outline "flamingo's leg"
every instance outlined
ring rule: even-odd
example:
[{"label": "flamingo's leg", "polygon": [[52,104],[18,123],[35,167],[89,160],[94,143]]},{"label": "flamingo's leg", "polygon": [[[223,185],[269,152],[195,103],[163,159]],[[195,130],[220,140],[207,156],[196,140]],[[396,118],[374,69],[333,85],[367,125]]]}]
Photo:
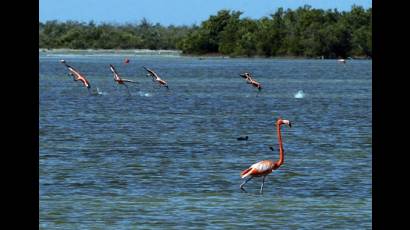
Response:
[{"label": "flamingo's leg", "polygon": [[258,91],[256,95],[256,97],[258,97],[260,92],[259,88]]},{"label": "flamingo's leg", "polygon": [[129,91],[128,87],[125,83],[124,86],[125,86],[127,90],[128,96],[132,96],[131,95]]},{"label": "flamingo's leg", "polygon": [[250,177],[246,180],[240,185],[240,189],[241,189],[246,192],[246,191],[243,187],[246,183],[252,179],[253,177],[252,176]]},{"label": "flamingo's leg", "polygon": [[260,191],[260,194],[263,194],[263,188],[266,175],[262,177],[264,178],[263,179]]}]

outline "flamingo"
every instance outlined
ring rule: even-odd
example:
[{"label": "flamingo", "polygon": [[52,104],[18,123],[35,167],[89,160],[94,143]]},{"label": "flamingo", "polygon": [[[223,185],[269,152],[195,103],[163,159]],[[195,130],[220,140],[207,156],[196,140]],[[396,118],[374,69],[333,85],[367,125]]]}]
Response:
[{"label": "flamingo", "polygon": [[138,83],[135,81],[126,79],[122,79],[119,75],[115,68],[111,63],[110,65],[110,70],[112,71],[114,79],[114,81],[121,85],[124,85],[127,89],[128,95],[130,95],[128,88],[129,87],[125,84],[126,82],[133,83]]},{"label": "flamingo", "polygon": [[250,84],[255,87],[260,91],[262,88],[261,84],[254,79],[253,78],[250,73],[246,72],[242,74],[239,75],[244,78],[246,79],[244,80],[246,80],[248,84]]},{"label": "flamingo", "polygon": [[[273,170],[277,170],[284,162],[284,153],[281,134],[281,125],[285,124],[291,127],[291,122],[288,120],[286,120],[279,118],[276,123],[277,131],[279,146],[279,160],[275,162],[271,160],[264,160],[256,163],[252,165],[247,169],[241,172],[241,175],[240,173],[241,178],[248,178],[240,185],[240,189],[241,189],[246,192],[243,186],[254,177],[263,177],[262,184],[260,190],[260,194],[264,193],[263,192],[263,188],[265,180],[265,178],[268,174],[272,173]],[[269,148],[273,151],[272,147]]]},{"label": "flamingo", "polygon": [[91,86],[89,82],[85,77],[84,75],[83,75],[77,70],[71,66],[67,64],[65,60],[60,60],[60,62],[66,66],[69,71],[69,75],[72,76],[74,81],[81,81],[83,84],[88,90],[90,93],[89,89],[90,91]]},{"label": "flamingo", "polygon": [[169,89],[168,86],[167,82],[163,80],[152,70],[144,66],[143,68],[148,72],[147,76],[151,76],[153,81],[159,83],[160,86],[163,86],[167,88],[168,89]]}]

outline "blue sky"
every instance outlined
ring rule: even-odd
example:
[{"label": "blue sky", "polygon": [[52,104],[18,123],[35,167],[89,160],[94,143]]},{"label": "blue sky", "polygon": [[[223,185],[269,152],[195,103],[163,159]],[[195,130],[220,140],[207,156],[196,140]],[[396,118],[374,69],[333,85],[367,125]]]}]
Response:
[{"label": "blue sky", "polygon": [[114,23],[133,23],[138,22],[144,17],[153,23],[159,23],[163,25],[186,25],[199,24],[213,14],[222,9],[237,10],[244,12],[242,16],[257,19],[275,12],[278,7],[295,9],[306,4],[310,5],[314,8],[328,9],[332,9],[336,8],[340,11],[349,11],[353,4],[362,6],[366,9],[372,6],[372,0],[271,0],[39,0],[39,13],[40,21],[55,20],[63,21],[70,20],[83,21],[87,22],[91,20],[97,23],[105,22]]}]

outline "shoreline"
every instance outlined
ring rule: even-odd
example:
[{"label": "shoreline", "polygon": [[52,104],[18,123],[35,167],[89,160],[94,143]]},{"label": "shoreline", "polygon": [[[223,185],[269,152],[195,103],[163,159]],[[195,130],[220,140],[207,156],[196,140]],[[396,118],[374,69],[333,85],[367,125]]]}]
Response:
[{"label": "shoreline", "polygon": [[154,54],[159,55],[170,54],[179,55],[183,52],[179,50],[160,50],[138,49],[80,49],[58,48],[54,48],[50,49],[44,48],[39,48],[39,53],[60,54],[58,53],[71,54]]},{"label": "shoreline", "polygon": [[[201,60],[209,58],[218,58],[227,59],[244,58],[255,59],[259,58],[270,59],[291,59],[296,60],[301,59],[324,60],[336,60],[340,58],[326,58],[316,57],[294,56],[273,56],[269,57],[261,56],[235,56],[223,55],[218,53],[200,54],[183,54],[181,50],[161,50],[139,49],[80,49],[58,48],[54,48],[50,49],[46,48],[39,48],[39,54],[83,54],[87,55],[100,54],[108,54],[131,55],[171,55],[183,57],[188,57],[197,58]],[[363,56],[353,56],[346,59],[361,60],[372,60],[372,58]]]}]

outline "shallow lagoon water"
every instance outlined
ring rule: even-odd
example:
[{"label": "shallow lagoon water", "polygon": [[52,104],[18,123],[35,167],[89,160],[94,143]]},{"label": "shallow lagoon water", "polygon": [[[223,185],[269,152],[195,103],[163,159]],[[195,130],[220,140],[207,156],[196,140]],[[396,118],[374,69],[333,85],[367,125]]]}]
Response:
[{"label": "shallow lagoon water", "polygon": [[[241,228],[274,229],[371,229],[372,101],[371,89],[372,61],[353,60],[344,65],[332,60],[302,60],[195,58],[174,56],[132,56],[128,65],[121,63],[126,56],[112,55],[57,55],[39,56],[40,112],[40,229],[236,229]],[[283,127],[282,132],[285,151],[285,164],[267,177],[263,195],[258,194],[262,178],[252,179],[245,187],[249,193],[240,192],[240,172],[259,160],[278,158],[277,138],[274,123],[278,115],[293,122],[292,128]],[[98,87],[101,95],[89,96],[87,90],[68,76],[65,67],[58,62],[62,57],[88,77],[94,90]],[[140,82],[130,87],[131,98],[127,96],[126,88],[115,84],[108,66],[111,62],[122,76]],[[152,68],[169,83],[170,90],[155,88],[141,66]],[[246,83],[238,74],[249,70],[264,88],[260,94]],[[249,135],[249,141],[237,141],[236,137]],[[303,98],[293,97],[300,89],[305,93]],[[268,150],[270,145],[274,146],[275,152]]]}]

